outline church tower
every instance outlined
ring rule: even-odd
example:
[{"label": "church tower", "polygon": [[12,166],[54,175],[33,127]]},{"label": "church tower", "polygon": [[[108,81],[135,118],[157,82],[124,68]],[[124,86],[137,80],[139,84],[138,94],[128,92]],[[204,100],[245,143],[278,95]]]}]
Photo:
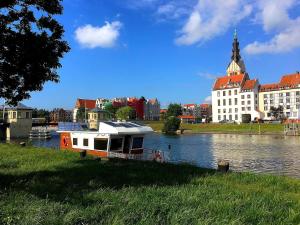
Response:
[{"label": "church tower", "polygon": [[246,72],[245,65],[240,55],[239,43],[237,35],[237,31],[235,30],[234,36],[233,47],[232,51],[231,62],[228,67],[227,70],[227,75],[230,76],[241,74]]}]

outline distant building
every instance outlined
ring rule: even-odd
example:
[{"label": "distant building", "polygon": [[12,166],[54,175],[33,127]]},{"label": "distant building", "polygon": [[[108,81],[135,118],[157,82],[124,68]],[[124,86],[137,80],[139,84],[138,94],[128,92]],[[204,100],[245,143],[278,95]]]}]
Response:
[{"label": "distant building", "polygon": [[282,106],[283,110],[284,116],[290,119],[300,119],[300,76],[299,72],[294,73],[296,74],[286,75],[282,77],[279,83],[260,85],[259,102],[259,108],[264,114],[264,119],[268,120],[272,119],[270,111],[271,107],[276,107]]},{"label": "distant building", "polygon": [[88,114],[88,121],[89,129],[99,130],[99,123],[111,119],[109,113],[106,111],[102,110],[98,108],[93,108],[95,109],[90,110]]},{"label": "distant building", "polygon": [[61,108],[58,108],[54,109],[54,110],[50,112],[50,121],[53,122],[72,122],[73,116],[73,114],[71,110],[65,110]]},{"label": "distant building", "polygon": [[110,100],[102,98],[98,98],[97,100],[96,98],[96,107],[100,109],[104,110],[106,104],[110,102]]},{"label": "distant building", "polygon": [[159,120],[160,118],[160,112],[161,112],[160,108],[160,104],[158,100],[158,99],[154,98],[156,99],[151,99],[145,100],[144,105],[144,120]]},{"label": "distant building", "polygon": [[145,99],[143,98],[139,98],[141,99],[136,98],[132,97],[134,98],[127,98],[127,106],[128,106],[134,109],[136,113],[136,119],[141,120],[145,119],[144,118],[144,105]]},{"label": "distant building", "polygon": [[196,123],[200,123],[201,122],[201,118],[199,117],[198,117],[191,115],[182,115],[178,117],[181,121],[181,123],[188,123],[186,124],[190,123],[192,124]]},{"label": "distant building", "polygon": [[76,122],[77,122],[77,113],[80,108],[84,109],[86,112],[86,119],[87,117],[88,111],[93,109],[96,108],[96,100],[84,99],[77,99],[75,105],[75,107],[73,111],[73,121]]},{"label": "distant building", "polygon": [[183,115],[192,116],[194,116],[196,118],[201,118],[201,109],[199,105],[195,104],[184,104],[182,107],[182,111]]},{"label": "distant building", "polygon": [[0,135],[1,136],[6,137],[6,139],[21,138],[28,138],[30,132],[32,128],[32,111],[33,109],[24,105],[20,103],[15,107],[5,106],[0,106],[0,111],[3,112],[3,107],[5,112],[5,113],[3,122],[8,125],[7,127],[3,127],[4,129],[1,128],[1,133],[4,133]]},{"label": "distant building", "polygon": [[204,119],[202,118],[208,119],[212,117],[212,106],[211,104],[203,103],[205,104],[200,104],[201,118]]}]

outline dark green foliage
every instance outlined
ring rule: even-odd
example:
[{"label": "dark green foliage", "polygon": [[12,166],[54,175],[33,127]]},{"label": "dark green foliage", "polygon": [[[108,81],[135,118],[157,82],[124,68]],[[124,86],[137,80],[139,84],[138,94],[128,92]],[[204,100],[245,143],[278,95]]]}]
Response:
[{"label": "dark green foliage", "polygon": [[83,107],[82,107],[80,108],[79,108],[77,112],[76,117],[77,122],[86,122],[88,113],[88,110]]},{"label": "dark green foliage", "polygon": [[182,108],[180,104],[170,104],[168,107],[167,113],[167,117],[168,117],[172,116],[177,117],[181,115],[182,115]]},{"label": "dark green foliage", "polygon": [[128,106],[124,106],[126,107],[122,107],[117,110],[116,114],[116,118],[120,120],[126,120],[135,119],[136,117],[136,111],[132,108]]},{"label": "dark green foliage", "polygon": [[171,116],[167,118],[164,123],[163,132],[166,133],[174,133],[179,129],[181,121],[177,117]]},{"label": "dark green foliage", "polygon": [[106,103],[104,106],[104,110],[105,110],[109,113],[112,118],[114,118],[117,110],[117,108],[113,106],[114,105],[110,102]]},{"label": "dark green foliage", "polygon": [[65,53],[69,51],[69,46],[62,38],[64,33],[64,29],[54,18],[55,15],[62,14],[63,9],[61,5],[61,0],[1,0],[0,3],[0,98],[6,99],[7,103],[11,105],[15,105],[19,102],[30,97],[30,92],[35,91],[41,91],[45,82],[49,81],[58,82],[59,80],[57,69],[61,67],[60,60]]},{"label": "dark green foliage", "polygon": [[233,173],[223,174],[207,169],[202,169],[186,165],[175,165],[144,162],[115,160],[98,162],[89,157],[81,161],[78,153],[71,153],[46,149],[13,146],[13,145],[0,145],[0,224],[32,225],[65,224],[116,224],[125,225],[137,224],[150,225],[157,224],[208,225],[212,224],[253,225],[291,225],[300,223],[300,180],[283,177],[266,176],[243,173]]},{"label": "dark green foliage", "polygon": [[49,118],[50,116],[50,112],[47,110],[43,109],[39,109],[35,108],[34,110],[33,108],[32,114],[32,118]]}]

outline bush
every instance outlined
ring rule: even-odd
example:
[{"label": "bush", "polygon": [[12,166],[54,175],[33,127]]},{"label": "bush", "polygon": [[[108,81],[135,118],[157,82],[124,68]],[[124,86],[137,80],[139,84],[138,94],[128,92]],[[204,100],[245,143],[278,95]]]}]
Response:
[{"label": "bush", "polygon": [[179,129],[181,121],[177,117],[171,116],[169,117],[165,120],[164,126],[162,131],[165,133],[174,133]]}]

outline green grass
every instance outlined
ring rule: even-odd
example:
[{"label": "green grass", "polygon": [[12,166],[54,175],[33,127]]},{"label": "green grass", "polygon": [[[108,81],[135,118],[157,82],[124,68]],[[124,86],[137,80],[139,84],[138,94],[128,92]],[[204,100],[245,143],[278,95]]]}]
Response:
[{"label": "green grass", "polygon": [[[181,128],[189,130],[194,133],[206,133],[204,132],[211,133],[239,133],[237,134],[244,133],[259,134],[259,125],[261,134],[283,134],[284,129],[284,125],[282,124],[239,124],[214,124],[210,123],[212,124],[183,124],[182,123]],[[163,122],[161,121],[147,121],[145,123],[152,127],[155,131],[161,131],[163,127]]]},{"label": "green grass", "polygon": [[221,174],[211,170],[198,168],[186,165],[179,165],[161,164],[150,162],[122,161],[118,160],[101,162],[88,158],[81,161],[78,154],[30,147],[22,148],[17,146],[0,144],[0,224],[20,224],[24,225],[47,224],[127,224],[178,224],[182,225],[201,224],[269,224],[281,225],[300,224],[300,180],[284,177],[238,173]]}]

